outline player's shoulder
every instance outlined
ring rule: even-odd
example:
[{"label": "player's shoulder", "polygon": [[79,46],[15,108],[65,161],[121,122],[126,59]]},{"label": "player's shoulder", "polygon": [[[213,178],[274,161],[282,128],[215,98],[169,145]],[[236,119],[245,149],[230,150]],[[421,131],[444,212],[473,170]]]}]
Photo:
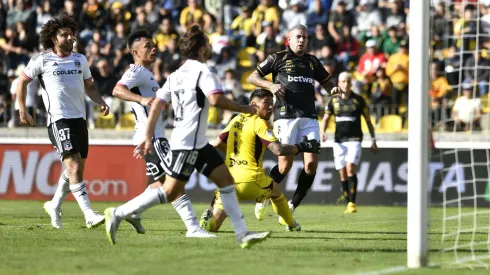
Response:
[{"label": "player's shoulder", "polygon": [[268,58],[275,60],[279,60],[284,58],[286,57],[288,52],[286,48],[285,50],[283,50],[273,53],[268,56]]},{"label": "player's shoulder", "polygon": [[319,59],[314,55],[307,53],[306,52],[303,56],[303,58],[314,62],[320,63]]},{"label": "player's shoulder", "polygon": [[355,99],[360,102],[365,102],[365,99],[360,95],[353,93],[352,94],[353,99]]}]

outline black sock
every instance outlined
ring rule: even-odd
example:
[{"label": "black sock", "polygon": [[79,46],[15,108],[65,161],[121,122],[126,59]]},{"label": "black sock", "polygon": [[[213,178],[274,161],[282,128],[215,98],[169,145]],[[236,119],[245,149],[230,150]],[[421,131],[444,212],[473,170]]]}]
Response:
[{"label": "black sock", "polygon": [[275,165],[271,170],[269,174],[269,175],[273,180],[273,181],[277,183],[281,183],[284,178],[286,175],[287,174],[282,174],[279,172],[278,165]]},{"label": "black sock", "polygon": [[298,185],[292,199],[292,204],[293,204],[295,208],[299,206],[301,202],[304,198],[312,185],[315,177],[315,173],[314,175],[309,175],[305,172],[304,168],[300,174],[300,175],[298,179]]},{"label": "black sock", "polygon": [[345,181],[341,181],[342,187],[342,191],[343,197],[346,199],[344,200],[349,200],[349,181],[347,180]]},{"label": "black sock", "polygon": [[350,177],[349,176],[349,181],[351,185],[350,196],[349,202],[353,202],[354,203],[356,202],[357,186],[358,183],[357,174],[354,175]]}]

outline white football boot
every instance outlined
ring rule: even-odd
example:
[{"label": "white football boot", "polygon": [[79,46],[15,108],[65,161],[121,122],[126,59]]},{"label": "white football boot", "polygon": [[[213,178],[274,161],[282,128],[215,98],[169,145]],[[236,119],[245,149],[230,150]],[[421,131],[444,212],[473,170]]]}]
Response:
[{"label": "white football boot", "polygon": [[109,208],[105,209],[104,213],[106,230],[106,234],[111,244],[114,245],[116,244],[116,234],[120,224],[122,220],[118,218],[115,214],[115,212],[116,208],[112,207],[113,208]]},{"label": "white football boot", "polygon": [[269,205],[270,199],[267,199],[262,202],[258,203],[256,203],[255,208],[255,216],[259,221],[263,220],[266,214],[267,206]]},{"label": "white football boot", "polygon": [[186,237],[189,238],[213,238],[217,237],[217,236],[211,233],[200,227],[198,227],[193,231],[189,231],[186,233]]},{"label": "white football boot", "polygon": [[53,228],[60,229],[64,226],[62,226],[61,214],[62,216],[61,210],[58,210],[54,208],[51,201],[46,201],[48,202],[45,202],[43,207],[46,213],[50,216],[51,220],[51,225]]},{"label": "white football boot", "polygon": [[92,211],[92,213],[90,213],[85,216],[86,222],[86,227],[90,229],[95,228],[104,223],[105,219],[104,216]]},{"label": "white football boot", "polygon": [[257,244],[263,241],[270,236],[270,232],[259,232],[261,233],[253,232],[247,232],[239,239],[240,247],[243,248],[249,248],[256,244]]},{"label": "white football boot", "polygon": [[128,223],[130,223],[134,230],[139,234],[143,234],[145,233],[145,229],[142,224],[141,222],[141,218],[140,214],[134,213],[125,219]]}]

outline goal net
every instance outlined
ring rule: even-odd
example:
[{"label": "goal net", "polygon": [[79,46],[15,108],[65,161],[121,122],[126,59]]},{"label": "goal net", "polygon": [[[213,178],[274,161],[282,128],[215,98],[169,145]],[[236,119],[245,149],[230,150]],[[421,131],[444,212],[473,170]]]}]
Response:
[{"label": "goal net", "polygon": [[445,267],[449,266],[490,269],[490,118],[489,90],[490,76],[490,6],[486,7],[490,1],[480,0],[472,1],[462,0],[432,0],[431,33],[432,60],[430,70],[430,90],[431,123],[436,144],[436,150],[432,153],[431,162],[440,165],[433,182],[430,202],[432,206],[443,206],[431,209],[429,237],[432,251],[437,242],[441,253],[431,255],[431,263],[439,264]]}]

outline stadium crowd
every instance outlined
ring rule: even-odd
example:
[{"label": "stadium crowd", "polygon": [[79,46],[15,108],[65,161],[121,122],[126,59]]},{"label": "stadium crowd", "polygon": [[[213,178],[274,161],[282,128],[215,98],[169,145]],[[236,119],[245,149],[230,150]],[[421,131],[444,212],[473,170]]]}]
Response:
[{"label": "stadium crowd", "polygon": [[[179,53],[179,39],[188,27],[197,22],[208,35],[212,45],[213,56],[208,65],[215,70],[227,95],[239,102],[247,102],[249,93],[255,88],[244,80],[269,54],[285,48],[287,31],[297,24],[305,24],[309,30],[309,53],[316,55],[334,78],[344,71],[352,72],[354,92],[363,96],[371,106],[375,121],[379,123],[383,117],[398,117],[382,127],[396,131],[407,125],[408,76],[409,0],[166,0],[90,0],[84,1],[64,0],[0,0],[0,126],[18,127],[15,99],[16,80],[31,57],[41,51],[38,41],[39,30],[49,19],[60,14],[67,14],[77,19],[80,28],[74,50],[86,55],[98,89],[111,107],[112,116],[100,117],[97,110],[87,101],[89,128],[131,127],[131,110],[122,102],[112,97],[112,90],[122,74],[133,60],[125,44],[130,32],[143,27],[153,32],[158,54],[153,71],[157,81],[162,85],[170,73],[180,66],[183,60]],[[486,52],[490,47],[490,1],[460,1],[433,0],[431,38],[430,97],[433,126],[445,128],[448,120],[453,120],[458,129],[479,129],[479,116],[487,109],[490,74],[490,54]],[[46,114],[41,100],[39,83],[34,82],[28,92],[27,103],[39,126],[45,126]],[[216,109],[209,114],[210,127],[222,127],[232,118],[232,113],[220,113]],[[321,116],[327,93],[318,86],[316,99]],[[167,114],[170,127],[172,114]]]}]

